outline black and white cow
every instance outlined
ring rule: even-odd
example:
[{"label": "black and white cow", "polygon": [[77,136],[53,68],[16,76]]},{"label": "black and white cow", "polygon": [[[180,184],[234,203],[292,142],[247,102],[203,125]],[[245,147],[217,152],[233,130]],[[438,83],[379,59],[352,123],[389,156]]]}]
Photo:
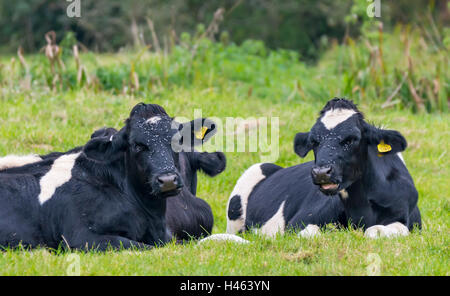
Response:
[{"label": "black and white cow", "polygon": [[369,237],[407,235],[414,226],[421,227],[421,216],[417,205],[418,195],[411,177],[400,154],[407,146],[406,140],[399,132],[377,128],[365,122],[362,114],[351,101],[335,98],[327,103],[310,132],[297,134],[294,143],[294,151],[303,158],[312,149],[316,160],[287,168],[282,168],[272,164],[258,164],[251,167],[240,177],[230,197],[227,208],[228,223],[226,232],[235,233],[259,226],[259,231],[268,235],[284,232],[286,228],[304,229],[299,234],[308,235],[318,233],[319,227],[329,223],[336,223],[345,226],[349,223],[365,229],[365,235]]},{"label": "black and white cow", "polygon": [[[197,173],[199,170],[211,177],[213,177],[223,172],[226,166],[226,156],[221,152],[201,152],[193,151],[189,152],[181,151],[175,161],[184,185],[180,193],[172,197],[167,198],[166,220],[169,232],[173,236],[179,241],[183,241],[191,239],[198,239],[210,235],[212,231],[214,220],[213,214],[211,208],[207,202],[200,198],[196,197],[197,185]],[[44,155],[11,155],[0,157],[0,172],[8,168],[17,167],[44,160],[54,160],[46,164],[50,167],[55,160],[64,155],[71,154],[82,151],[82,145],[66,152],[54,152]],[[91,139],[98,137],[110,137],[117,133],[117,130],[113,128],[103,128],[96,131],[91,135]]]},{"label": "black and white cow", "polygon": [[[157,105],[141,103],[134,107],[124,127],[114,135],[93,137],[81,150],[76,149],[67,153],[56,154],[40,161],[0,171],[0,246],[16,246],[20,243],[26,247],[46,246],[55,248],[62,244],[71,248],[84,249],[94,248],[103,250],[110,246],[114,248],[128,248],[132,247],[145,248],[164,243],[171,239],[166,223],[166,214],[167,198],[179,194],[183,187],[183,181],[177,166],[178,154],[173,151],[173,141],[175,134],[180,142],[186,134],[186,129],[189,133],[196,132],[192,127],[198,125],[199,121],[207,127],[202,133],[205,141],[214,133],[213,124],[205,119],[197,120],[187,124],[179,124],[178,130],[163,108]],[[193,141],[198,144],[204,141]],[[192,138],[196,136],[188,134]]]}]

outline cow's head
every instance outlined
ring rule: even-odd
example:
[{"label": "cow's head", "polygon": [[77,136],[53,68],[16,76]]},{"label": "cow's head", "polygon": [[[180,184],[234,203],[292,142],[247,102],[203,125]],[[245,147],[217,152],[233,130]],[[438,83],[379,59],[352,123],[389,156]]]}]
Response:
[{"label": "cow's head", "polygon": [[362,114],[352,102],[344,99],[334,98],[323,108],[318,119],[309,132],[296,134],[294,142],[294,150],[301,157],[305,157],[310,150],[314,151],[315,163],[311,173],[314,184],[320,186],[320,190],[326,194],[335,194],[340,190],[345,189],[361,177],[365,167],[368,153],[376,153],[381,157],[387,154],[403,151],[407,145],[406,140],[398,131],[379,129],[365,122]]},{"label": "cow's head", "polygon": [[[173,122],[173,118],[169,116],[163,108],[158,105],[140,103],[133,108],[123,128],[112,136],[94,138],[86,144],[83,150],[87,158],[102,162],[111,162],[125,156],[125,166],[127,173],[135,186],[143,186],[142,190],[150,187],[152,196],[167,197],[178,194],[183,186],[183,182],[178,169],[178,151],[174,151],[174,141],[178,143],[184,138],[195,138],[199,131],[189,127],[198,122],[208,122],[205,118],[183,124]],[[214,127],[210,124],[205,130],[203,126],[195,127],[200,130],[206,141],[206,134],[210,135],[214,133]],[[192,141],[192,145],[200,144],[204,141]],[[186,135],[187,131],[192,134]]]}]

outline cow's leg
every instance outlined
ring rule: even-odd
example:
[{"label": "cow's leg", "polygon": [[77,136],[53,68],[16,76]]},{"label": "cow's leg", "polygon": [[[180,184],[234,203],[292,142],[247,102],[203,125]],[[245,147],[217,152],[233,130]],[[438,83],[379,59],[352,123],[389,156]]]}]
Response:
[{"label": "cow's leg", "polygon": [[15,227],[14,229],[8,228],[10,229],[3,228],[4,224],[0,223],[0,251],[7,249],[13,249],[20,246],[26,248],[34,248],[40,246],[40,241],[36,237],[33,232],[33,226],[23,226],[19,228]]},{"label": "cow's leg", "polygon": [[416,206],[412,212],[411,213],[409,219],[409,229],[411,229],[415,226],[419,228],[417,229],[421,229],[422,227],[421,215],[419,209],[417,205]]},{"label": "cow's leg", "polygon": [[269,237],[275,237],[278,233],[280,234],[284,234],[286,226],[286,222],[284,216],[284,209],[285,201],[283,201],[280,206],[276,213],[267,221],[262,226],[258,232]]},{"label": "cow's leg", "polygon": [[301,237],[305,238],[309,238],[320,235],[320,227],[314,224],[308,224],[303,230],[299,232],[298,236]]},{"label": "cow's leg", "polygon": [[367,229],[364,234],[365,237],[373,238],[384,237],[388,237],[405,236],[409,234],[409,231],[407,227],[403,224],[399,222],[395,222],[388,225],[375,225],[371,227],[367,228]]},{"label": "cow's leg", "polygon": [[[131,249],[136,248],[142,250],[148,250],[154,247],[149,245],[135,241],[120,236],[108,235],[102,235],[98,236],[92,236],[84,240],[79,238],[76,243],[69,243],[70,248],[83,250],[87,251],[91,250],[106,251],[109,247],[116,250],[125,249]],[[65,244],[68,243],[65,239]]]}]

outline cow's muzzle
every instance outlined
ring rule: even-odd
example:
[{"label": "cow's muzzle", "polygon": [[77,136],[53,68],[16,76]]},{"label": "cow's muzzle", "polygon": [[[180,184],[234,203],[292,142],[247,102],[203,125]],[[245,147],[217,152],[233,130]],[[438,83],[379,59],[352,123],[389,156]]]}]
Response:
[{"label": "cow's muzzle", "polygon": [[163,197],[167,197],[172,196],[178,194],[183,186],[183,184],[179,175],[175,173],[167,173],[165,174],[159,175],[156,179],[157,186],[160,193]]},{"label": "cow's muzzle", "polygon": [[314,168],[313,166],[311,173],[313,181],[314,184],[320,186],[320,190],[324,193],[328,195],[331,195],[336,194],[340,186],[339,187],[339,182],[336,182],[332,177],[333,170],[332,166],[315,166]]}]

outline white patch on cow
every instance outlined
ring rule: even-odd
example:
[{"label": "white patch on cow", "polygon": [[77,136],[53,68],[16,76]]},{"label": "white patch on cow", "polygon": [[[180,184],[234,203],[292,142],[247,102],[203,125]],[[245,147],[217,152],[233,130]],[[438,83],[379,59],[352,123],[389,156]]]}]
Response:
[{"label": "white patch on cow", "polygon": [[304,238],[309,238],[314,237],[320,235],[320,229],[317,225],[311,224],[309,224],[297,235]]},{"label": "white patch on cow", "polygon": [[347,191],[345,190],[347,189],[341,189],[343,190],[339,191],[340,197],[345,200],[346,199],[350,196],[349,195]]},{"label": "white patch on cow", "polygon": [[63,155],[56,159],[53,163],[50,170],[40,179],[40,187],[41,191],[38,198],[41,205],[43,204],[52,197],[58,187],[62,186],[62,185],[70,180],[72,176],[72,168],[74,167],[75,161],[81,152],[77,153]]},{"label": "white patch on cow", "polygon": [[159,116],[154,116],[150,118],[145,122],[147,123],[154,124],[161,120],[161,117]]},{"label": "white patch on cow", "polygon": [[20,167],[29,164],[41,161],[43,159],[37,155],[33,154],[29,154],[31,155],[21,155],[23,156],[17,155],[9,155],[4,157],[0,157],[0,170],[2,170],[15,167]]},{"label": "white patch on cow", "polygon": [[403,157],[401,152],[398,152],[397,155],[403,163],[406,167],[406,164]]},{"label": "white patch on cow", "polygon": [[[235,220],[231,220],[227,218],[227,230],[226,228],[227,233],[232,234],[238,233],[239,231],[243,231],[244,226],[245,222],[245,215],[244,215],[239,218]],[[228,211],[227,212],[228,214]]]},{"label": "white patch on cow", "polygon": [[386,225],[375,225],[371,227],[367,228],[367,229],[364,234],[365,237],[372,238],[386,237],[389,238],[400,236],[405,236],[409,234],[409,231],[407,227],[403,224],[399,222],[395,222],[385,226]]},{"label": "white patch on cow", "polygon": [[285,230],[285,220],[283,214],[284,207],[285,203],[285,201],[283,201],[280,206],[277,212],[262,226],[260,230],[261,234],[263,234],[270,237],[274,237],[277,233],[283,234]]},{"label": "white patch on cow", "polygon": [[325,112],[326,113],[322,116],[321,121],[328,130],[330,130],[346,120],[354,114],[357,112],[351,109],[345,109],[339,108],[337,109],[331,109]]},{"label": "white patch on cow", "polygon": [[202,243],[206,241],[227,241],[242,244],[247,244],[250,242],[236,235],[225,233],[227,234],[222,233],[220,234],[215,234],[207,237],[200,240],[199,243]]},{"label": "white patch on cow", "polygon": [[[230,196],[228,201],[226,210],[227,222],[227,233],[234,234],[244,230],[246,214],[246,210],[248,201],[248,197],[258,183],[262,181],[265,177],[261,169],[261,163],[253,165],[245,171],[242,175],[238,180]],[[239,195],[241,202],[241,208],[242,214],[238,219],[234,220],[230,220],[228,217],[228,210],[230,201],[235,195]]]}]

